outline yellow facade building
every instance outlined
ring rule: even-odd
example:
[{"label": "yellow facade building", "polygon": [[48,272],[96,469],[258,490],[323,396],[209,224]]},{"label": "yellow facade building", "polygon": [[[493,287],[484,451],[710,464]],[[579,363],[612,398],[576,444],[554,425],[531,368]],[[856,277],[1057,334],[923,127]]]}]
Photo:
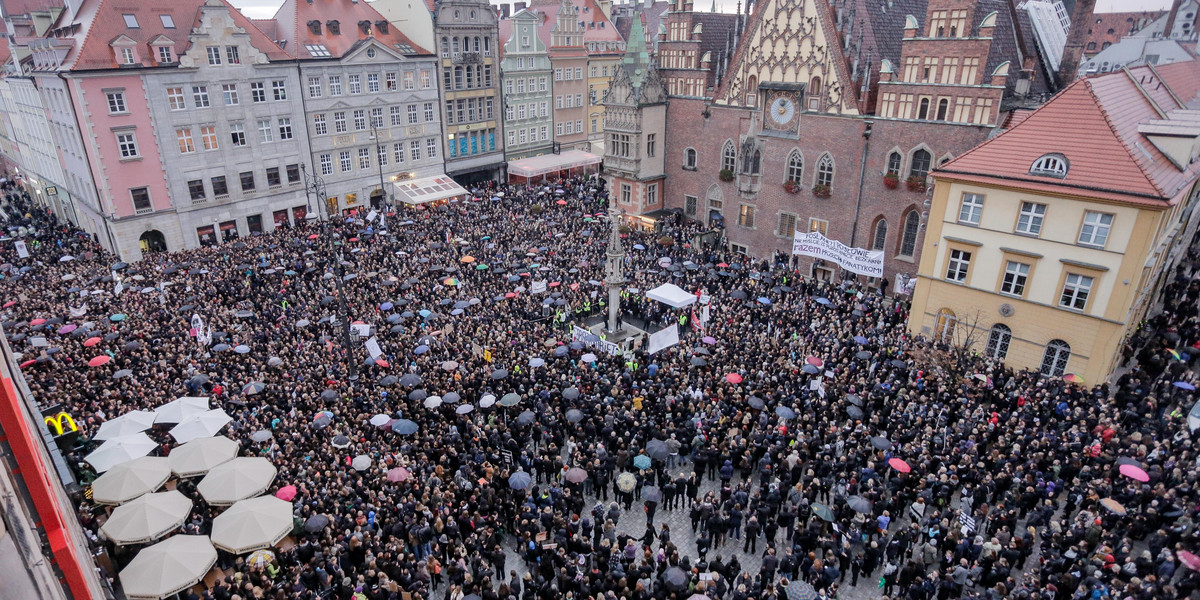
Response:
[{"label": "yellow facade building", "polygon": [[951,346],[968,347],[1014,368],[1039,371],[1052,377],[1074,374],[1093,384],[1104,380],[1120,363],[1123,349],[1193,239],[1199,219],[1195,215],[1200,160],[1200,64],[1194,61],[1159,67],[1140,67],[1077,81],[1018,124],[937,169],[909,325],[910,331]]}]

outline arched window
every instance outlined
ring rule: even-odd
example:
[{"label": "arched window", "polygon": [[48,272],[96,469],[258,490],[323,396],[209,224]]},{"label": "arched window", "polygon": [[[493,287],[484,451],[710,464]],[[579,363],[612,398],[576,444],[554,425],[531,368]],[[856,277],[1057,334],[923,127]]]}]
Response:
[{"label": "arched window", "polygon": [[449,51],[449,38],[444,35],[441,39],[441,51],[443,55],[447,54]]},{"label": "arched window", "polygon": [[695,169],[697,164],[697,154],[695,148],[686,148],[684,152],[684,168],[689,169]]},{"label": "arched window", "polygon": [[1065,178],[1069,169],[1069,163],[1064,155],[1055,153],[1042,155],[1033,163],[1029,171],[1031,175],[1036,175],[1060,178]]},{"label": "arched window", "polygon": [[1012,335],[1011,329],[1004,324],[998,323],[991,328],[986,345],[986,355],[990,358],[1003,361],[1005,359],[1008,351]]},{"label": "arched window", "polygon": [[745,96],[746,98],[745,102],[747,107],[757,107],[757,79],[754,75],[748,78],[747,88]]},{"label": "arched window", "polygon": [[820,105],[822,90],[822,82],[820,77],[813,77],[810,81],[806,95],[808,99],[808,110],[820,110]]},{"label": "arched window", "polygon": [[888,225],[886,219],[881,218],[876,223],[874,229],[871,250],[882,251],[885,247]]},{"label": "arched window", "polygon": [[928,119],[929,115],[930,104],[930,100],[927,98],[922,98],[920,101],[917,119]]},{"label": "arched window", "polygon": [[727,140],[722,152],[721,165],[721,169],[733,172],[736,167],[736,151],[733,143],[731,140]]},{"label": "arched window", "polygon": [[476,36],[475,38],[474,36],[473,51],[476,52],[480,52],[482,43],[480,37]]},{"label": "arched window", "polygon": [[460,40],[457,36],[452,39],[452,52],[456,53],[456,54],[460,52]]},{"label": "arched window", "polygon": [[902,157],[900,153],[894,151],[889,154],[887,160],[887,173],[899,176],[902,166]]},{"label": "arched window", "polygon": [[904,217],[902,234],[899,255],[909,257],[914,256],[920,223],[920,214],[915,210],[910,210]]},{"label": "arched window", "polygon": [[1095,51],[1096,47],[1096,43],[1093,41],[1087,44],[1087,51]]},{"label": "arched window", "polygon": [[949,100],[944,98],[939,100],[937,109],[936,120],[941,121],[945,121],[947,117],[949,108]]},{"label": "arched window", "polygon": [[927,177],[930,169],[932,157],[928,151],[924,149],[918,149],[913,153],[910,168],[910,176],[917,177],[923,179]]},{"label": "arched window", "polygon": [[1040,372],[1045,375],[1057,377],[1065,374],[1070,359],[1071,351],[1069,344],[1061,340],[1056,339],[1050,341],[1046,346],[1043,357]]},{"label": "arched window", "polygon": [[832,187],[834,176],[834,165],[833,160],[827,152],[821,156],[818,162],[815,184]]},{"label": "arched window", "polygon": [[757,149],[752,153],[750,162],[747,166],[747,174],[759,174],[761,171],[761,152]]},{"label": "arched window", "polygon": [[798,182],[802,181],[803,169],[803,158],[798,149],[793,149],[788,158],[786,168],[785,183],[789,181]]},{"label": "arched window", "polygon": [[953,343],[954,332],[957,320],[954,311],[948,308],[944,308],[938,311],[935,326],[934,336],[937,341],[948,344]]}]

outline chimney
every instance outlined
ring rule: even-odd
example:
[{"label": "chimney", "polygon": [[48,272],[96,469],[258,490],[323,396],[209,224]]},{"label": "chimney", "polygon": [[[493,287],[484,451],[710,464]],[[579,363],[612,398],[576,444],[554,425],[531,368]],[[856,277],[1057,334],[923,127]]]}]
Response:
[{"label": "chimney", "polygon": [[514,6],[514,13],[522,10],[528,7],[526,2],[515,2],[513,6]]},{"label": "chimney", "polygon": [[1071,24],[1056,77],[1058,90],[1064,88],[1072,82],[1076,77],[1080,60],[1088,35],[1088,27],[1093,17],[1096,0],[1077,0],[1070,19]]},{"label": "chimney", "polygon": [[510,12],[511,8],[509,4],[499,4],[500,12],[500,19],[506,19],[510,17]]},{"label": "chimney", "polygon": [[1173,0],[1173,1],[1169,10],[1162,35],[1162,39],[1171,39],[1173,30],[1177,16],[1181,8],[1182,0]]}]

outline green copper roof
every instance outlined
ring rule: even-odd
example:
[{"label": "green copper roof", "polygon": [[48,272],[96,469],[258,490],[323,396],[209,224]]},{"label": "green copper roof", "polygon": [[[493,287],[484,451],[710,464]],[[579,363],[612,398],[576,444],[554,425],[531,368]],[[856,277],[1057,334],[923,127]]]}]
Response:
[{"label": "green copper roof", "polygon": [[651,59],[647,47],[641,14],[639,13],[633,19],[624,57],[622,62],[630,76],[632,85],[636,88],[640,86],[643,80]]}]

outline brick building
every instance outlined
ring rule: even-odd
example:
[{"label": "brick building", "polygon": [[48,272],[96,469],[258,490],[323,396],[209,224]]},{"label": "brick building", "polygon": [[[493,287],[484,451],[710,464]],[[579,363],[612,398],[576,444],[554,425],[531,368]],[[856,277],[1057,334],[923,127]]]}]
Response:
[{"label": "brick building", "polygon": [[[704,13],[695,13],[687,0],[677,0],[668,16],[657,59],[670,96],[667,112],[665,206],[712,225],[733,249],[755,257],[790,256],[794,231],[819,231],[846,244],[885,252],[885,277],[915,275],[927,206],[926,176],[931,168],[984,141],[1001,120],[1001,105],[1004,99],[1045,90],[1039,74],[1044,72],[1020,34],[1016,13],[995,0],[955,0],[897,1],[880,8],[878,0],[764,0],[748,7],[748,18],[738,14],[724,41],[709,33]],[[804,257],[794,257],[798,267],[819,277],[833,277],[836,269]],[[721,43],[731,44],[732,55],[720,56]]]},{"label": "brick building", "polygon": [[647,214],[661,208],[663,182],[665,177],[664,146],[666,123],[666,89],[648,51],[642,19],[635,17],[630,28],[626,54],[610,85],[604,101],[606,114],[605,173],[609,189],[616,198],[619,207],[631,214]]}]

